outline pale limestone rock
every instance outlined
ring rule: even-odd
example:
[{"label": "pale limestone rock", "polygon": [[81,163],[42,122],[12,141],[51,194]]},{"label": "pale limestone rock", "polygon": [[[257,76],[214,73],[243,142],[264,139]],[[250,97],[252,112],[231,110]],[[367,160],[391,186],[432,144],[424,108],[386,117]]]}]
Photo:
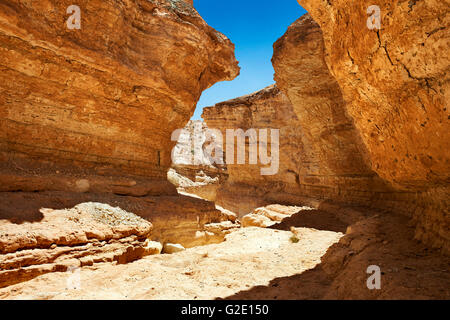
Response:
[{"label": "pale limestone rock", "polygon": [[164,243],[163,253],[168,254],[172,254],[184,251],[187,250],[180,244],[176,244],[166,243],[165,245]]},{"label": "pale limestone rock", "polygon": [[242,227],[254,227],[267,228],[277,223],[273,221],[269,218],[263,215],[255,214],[247,214],[249,215],[245,215],[241,220],[241,223]]},{"label": "pale limestone rock", "polygon": [[186,177],[183,176],[177,173],[174,169],[170,169],[168,172],[168,179],[172,184],[178,188],[184,188],[191,187],[195,186],[195,182]]},{"label": "pale limestone rock", "polygon": [[277,222],[281,222],[282,221],[286,218],[289,217],[287,216],[289,215],[274,211],[273,211],[268,208],[258,208],[254,210],[254,214],[262,215],[268,218],[273,221]]}]

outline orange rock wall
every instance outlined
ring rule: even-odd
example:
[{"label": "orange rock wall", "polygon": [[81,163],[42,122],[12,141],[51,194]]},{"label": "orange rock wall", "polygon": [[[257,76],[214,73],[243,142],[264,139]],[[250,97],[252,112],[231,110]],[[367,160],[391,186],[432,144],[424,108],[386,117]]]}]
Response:
[{"label": "orange rock wall", "polygon": [[[308,203],[319,208],[329,201],[347,206],[366,206],[411,217],[416,229],[416,239],[449,253],[450,234],[448,174],[449,170],[447,93],[448,61],[439,50],[447,39],[445,30],[437,29],[426,39],[435,43],[418,51],[422,55],[430,55],[430,61],[423,61],[430,74],[428,79],[404,77],[405,68],[399,64],[383,63],[381,51],[386,55],[385,48],[377,49],[370,55],[370,37],[362,36],[367,32],[378,39],[377,32],[366,28],[367,13],[364,17],[364,27],[349,33],[344,30],[353,15],[343,2],[335,2],[342,6],[337,9],[333,6],[325,6],[333,14],[345,12],[349,18],[335,25],[336,30],[329,28],[332,24],[324,18],[326,11],[316,3],[305,7],[323,19],[322,28],[307,14],[290,26],[286,34],[275,43],[273,61],[276,85],[281,91],[271,95],[263,93],[274,89],[265,89],[258,93],[221,103],[204,111],[203,117],[210,128],[281,128],[289,128],[289,134],[282,129],[280,139],[281,169],[278,175],[263,178],[259,173],[260,165],[228,166],[230,178],[218,191],[217,200],[223,206],[243,214],[256,207],[272,203]],[[422,99],[423,94],[428,104],[412,110],[412,99]],[[387,39],[403,43],[401,34]],[[415,122],[423,115],[428,123]],[[402,160],[404,148],[409,150],[404,155],[410,160]],[[413,157],[435,161],[414,161]],[[348,46],[348,51],[342,51],[342,45]],[[284,104],[280,105],[278,96],[283,98]],[[364,52],[358,56],[352,50]],[[420,33],[417,29],[414,34],[420,38]],[[351,37],[361,35],[359,41]],[[433,39],[433,35],[438,33],[440,37]],[[428,125],[436,129],[429,132]],[[416,167],[418,171],[417,177],[413,173]],[[369,41],[364,46],[360,41]],[[392,14],[400,12],[393,9]],[[410,53],[405,51],[402,56]]]},{"label": "orange rock wall", "polygon": [[450,242],[449,186],[450,176],[450,136],[449,132],[450,62],[448,51],[450,40],[450,7],[448,2],[431,0],[417,1],[384,0],[376,2],[381,12],[381,30],[367,28],[368,15],[366,2],[298,0],[320,26],[323,33],[328,68],[339,84],[346,103],[346,111],[353,120],[365,147],[371,168],[383,179],[393,185],[400,193],[400,202],[392,207],[413,217],[417,225],[416,238],[428,244],[449,252]]},{"label": "orange rock wall", "polygon": [[72,1],[23,1],[9,0],[0,2],[0,155],[3,162],[26,159],[50,161],[44,167],[60,164],[74,168],[95,169],[96,173],[106,170],[112,174],[133,174],[164,180],[171,163],[170,152],[175,143],[170,140],[172,131],[183,127],[192,115],[202,91],[219,81],[234,79],[239,71],[234,55],[234,47],[228,39],[207,25],[191,5],[184,2],[164,0],[160,1],[129,0],[125,1],[78,1],[81,12],[81,29],[67,29],[66,22],[70,15],[65,12]]},{"label": "orange rock wall", "polygon": [[307,15],[295,22],[283,37],[275,43],[273,61],[276,73],[275,77],[277,84],[254,94],[217,104],[213,107],[204,109],[203,117],[210,128],[228,129],[273,128],[280,129],[280,171],[274,176],[261,176],[260,171],[261,165],[227,165],[230,177],[227,182],[218,192],[217,202],[221,205],[244,214],[259,206],[272,203],[297,203],[313,199],[319,201],[328,200],[355,205],[369,205],[383,193],[392,191],[389,185],[383,182],[371,169],[359,134],[345,110],[345,103],[338,84],[330,74],[324,58],[325,52],[323,40],[319,26]]},{"label": "orange rock wall", "polygon": [[223,236],[205,230],[205,224],[220,222],[220,213],[211,202],[178,196],[176,188],[167,181],[167,172],[171,164],[171,151],[176,142],[171,141],[172,131],[185,126],[192,115],[202,91],[219,81],[235,79],[239,72],[233,45],[226,37],[208,26],[192,6],[192,1],[156,0],[82,0],[75,3],[80,9],[80,29],[69,29],[66,22],[72,14],[66,11],[74,2],[66,0],[19,1],[19,0],[0,1],[0,220],[1,224],[24,225],[29,221],[41,225],[43,217],[40,208],[65,209],[83,202],[97,202],[123,208],[142,217],[153,224],[151,237],[161,242],[181,243],[187,247],[223,240]]}]

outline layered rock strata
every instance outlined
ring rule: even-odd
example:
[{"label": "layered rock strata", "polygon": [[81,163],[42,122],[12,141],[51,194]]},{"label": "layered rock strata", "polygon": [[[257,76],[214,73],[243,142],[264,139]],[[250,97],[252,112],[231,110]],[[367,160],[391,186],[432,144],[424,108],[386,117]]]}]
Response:
[{"label": "layered rock strata", "polygon": [[[383,211],[398,212],[413,218],[412,224],[416,226],[416,238],[444,252],[449,252],[450,232],[448,178],[448,132],[446,99],[447,77],[446,61],[439,49],[448,37],[444,29],[431,33],[429,47],[412,49],[431,57],[429,70],[431,76],[427,81],[404,76],[399,57],[396,64],[383,64],[381,58],[385,48],[374,47],[370,55],[370,38],[365,32],[378,38],[376,31],[366,30],[351,33],[341,41],[346,20],[331,29],[320,6],[311,4],[312,15],[316,11],[327,31],[323,32],[311,16],[306,15],[291,25],[285,35],[274,44],[274,63],[276,86],[251,95],[224,102],[205,110],[203,116],[209,127],[222,129],[280,128],[280,170],[277,175],[266,177],[259,174],[260,165],[228,165],[229,179],[218,192],[217,199],[219,204],[242,214],[251,212],[255,208],[272,203],[305,204],[320,209],[328,201],[347,206],[369,206]],[[400,162],[402,150],[421,131],[421,143],[410,148],[424,153],[428,152],[423,143],[438,146],[430,149],[429,159],[437,159],[429,163],[428,182],[419,174],[414,183],[406,176],[415,169],[411,162]],[[412,111],[402,118],[403,111],[411,108],[410,100],[404,94],[398,95],[399,90],[413,81],[414,85],[404,92],[414,92],[417,98],[427,93],[429,104],[422,109],[430,127],[436,126],[435,135],[428,132],[427,125],[414,122],[409,117],[415,117]],[[387,150],[386,163],[381,162],[384,155],[379,144],[388,141],[398,141],[388,145],[398,153],[393,162],[403,163],[405,167],[398,171],[388,163],[395,154]],[[342,1],[330,6],[324,4],[332,17],[342,10],[348,10],[346,18],[351,19],[351,11]],[[406,36],[391,37],[385,39],[401,42]],[[376,104],[366,105],[362,101],[380,101],[381,108]],[[362,50],[360,55],[355,59],[351,50]],[[349,51],[342,51],[341,42],[348,46]],[[383,75],[395,77],[384,83]],[[401,148],[396,146],[402,143],[404,134],[408,136]],[[282,107],[278,95],[285,95]],[[400,15],[402,11],[393,9],[392,14]],[[355,39],[355,34],[361,34],[361,39]],[[406,157],[415,156],[407,152]],[[368,41],[367,46],[359,43]],[[418,39],[421,33],[416,29]],[[360,73],[357,68],[365,68]],[[439,23],[445,25],[445,19]]]},{"label": "layered rock strata", "polygon": [[377,14],[363,2],[299,0],[301,4],[321,27],[326,54],[325,59],[331,73],[339,84],[346,103],[346,111],[353,120],[366,150],[370,166],[381,178],[394,186],[402,194],[393,200],[392,208],[413,217],[417,225],[416,238],[449,253],[450,230],[449,203],[450,154],[449,115],[450,61],[447,53],[450,40],[450,9],[447,2],[425,1],[379,1],[377,5],[380,11],[380,29],[368,29]]},{"label": "layered rock strata", "polygon": [[[242,214],[250,213],[255,208],[272,203],[301,203],[308,199],[331,199],[342,203],[350,202],[356,205],[367,204],[374,192],[383,192],[388,188],[367,166],[360,148],[358,135],[350,119],[345,115],[344,104],[337,83],[332,79],[322,58],[324,48],[319,46],[321,37],[313,37],[304,48],[296,48],[298,53],[309,46],[310,50],[302,54],[310,57],[310,61],[301,61],[289,70],[297,70],[298,77],[305,79],[302,84],[303,92],[298,91],[298,100],[303,102],[297,106],[275,85],[253,94],[218,104],[204,110],[203,116],[209,127],[221,129],[225,137],[227,129],[279,129],[279,171],[273,175],[261,175],[262,163],[251,165],[248,161],[245,165],[227,164],[229,178],[218,191],[216,200],[219,205]],[[317,25],[312,25],[313,29],[321,34]],[[249,150],[247,143],[247,158]]]},{"label": "layered rock strata", "polygon": [[176,133],[172,138],[177,140],[177,144],[172,152],[173,168],[168,173],[169,181],[176,186],[179,191],[193,194],[210,201],[216,201],[216,194],[218,187],[228,179],[227,166],[223,163],[216,163],[214,158],[216,154],[210,154],[206,149],[212,147],[218,143],[217,131],[209,129],[204,121],[195,120],[191,120],[184,128]]},{"label": "layered rock strata", "polygon": [[105,262],[127,263],[152,254],[157,254],[161,252],[163,246],[159,243],[150,241],[149,237],[152,227],[151,223],[131,213],[126,212],[122,209],[96,203],[83,203],[69,210],[62,210],[40,209],[44,217],[39,224],[29,223],[18,225],[5,222],[4,220],[0,222],[0,287],[28,280],[44,273],[73,271],[77,268]]},{"label": "layered rock strata", "polygon": [[12,0],[0,3],[0,67],[2,71],[0,80],[0,154],[2,162],[20,162],[23,158],[30,159],[43,167],[67,165],[74,170],[90,170],[99,175],[138,175],[153,180],[166,181],[166,173],[171,164],[170,152],[175,143],[170,140],[173,130],[184,126],[192,115],[202,91],[219,81],[234,79],[239,71],[234,55],[234,47],[228,39],[207,25],[191,5],[182,1],[149,1],[137,0],[122,2],[89,1],[80,4],[81,29],[69,29],[66,23],[70,16],[65,10],[73,3],[66,1],[22,2]]},{"label": "layered rock strata", "polygon": [[[192,115],[202,91],[219,81],[234,79],[239,73],[233,45],[226,37],[208,26],[192,6],[192,1],[157,0],[105,1],[82,1],[78,4],[79,16],[69,0],[27,2],[9,0],[0,2],[0,219],[5,219],[5,223],[31,222],[39,226],[45,223],[45,218],[39,210],[43,208],[64,209],[85,202],[98,202],[120,207],[142,217],[153,224],[152,237],[161,242],[180,243],[186,247],[218,241],[224,237],[205,230],[205,224],[222,222],[221,212],[211,203],[178,195],[175,187],[167,181],[167,172],[171,165],[171,152],[176,142],[171,140],[172,132],[186,124]],[[77,19],[80,25],[73,28]]]},{"label": "layered rock strata", "polygon": [[[246,164],[227,163],[228,178],[217,192],[216,203],[241,215],[248,213],[253,209],[265,204],[264,194],[273,191],[288,192],[297,186],[297,177],[300,165],[297,154],[301,146],[300,130],[298,126],[298,120],[292,109],[292,105],[286,97],[276,86],[271,86],[253,94],[217,104],[212,107],[204,108],[202,116],[209,128],[220,130],[223,138],[224,162],[226,159],[227,129],[247,131],[249,129],[268,129],[272,128],[280,130],[280,165],[277,175],[263,176],[260,171],[261,164],[250,164],[248,160],[249,152],[249,140],[246,141]],[[235,151],[239,147],[235,139]]]},{"label": "layered rock strata", "polygon": [[231,220],[220,211],[216,209],[214,203],[182,195],[170,196],[155,196],[137,197],[113,195],[100,193],[41,192],[37,193],[19,192],[9,193],[3,191],[0,195],[0,209],[4,218],[0,221],[10,224],[12,229],[17,224],[31,223],[39,226],[43,220],[44,216],[40,211],[41,208],[47,208],[60,209],[71,208],[81,203],[90,202],[96,202],[110,205],[131,212],[148,221],[153,225],[151,233],[152,240],[164,243],[168,242],[181,244],[186,247],[190,247],[207,244],[218,240],[223,240],[223,234],[214,235],[206,232],[209,224],[225,222]]},{"label": "layered rock strata", "polygon": [[[0,211],[10,213],[10,218],[0,220],[0,287],[28,280],[44,273],[53,272],[67,272],[68,268],[87,266],[98,263],[110,262],[115,263],[127,263],[141,258],[147,255],[160,253],[163,245],[167,243],[179,244],[186,248],[222,242],[227,234],[238,226],[234,223],[235,218],[215,208],[214,203],[186,196],[128,197],[104,194],[55,192],[25,193],[5,193],[0,193]],[[48,206],[60,210],[44,209]]]},{"label": "layered rock strata", "polygon": [[300,182],[306,185],[302,193],[318,198],[323,198],[356,205],[367,205],[373,200],[374,196],[394,190],[389,185],[383,182],[372,169],[359,133],[346,110],[346,102],[343,97],[338,83],[329,72],[325,59],[326,54],[321,30],[309,15],[305,15],[289,27],[285,35],[274,44],[274,55],[272,61],[276,72],[275,77],[277,84],[290,100],[302,131],[302,148],[300,155],[302,162],[302,170],[300,176]]}]

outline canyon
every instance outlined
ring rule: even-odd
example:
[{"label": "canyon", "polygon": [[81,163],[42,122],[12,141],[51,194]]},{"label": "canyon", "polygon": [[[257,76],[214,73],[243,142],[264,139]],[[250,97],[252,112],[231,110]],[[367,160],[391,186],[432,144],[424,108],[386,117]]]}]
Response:
[{"label": "canyon", "polygon": [[[448,45],[449,5],[443,2],[438,4],[433,1],[381,1],[379,6],[384,8],[383,29],[363,33],[360,24],[367,20],[366,7],[361,3],[349,4],[344,1],[336,1],[323,7],[316,2],[299,0],[300,4],[307,10],[322,29],[328,69],[339,84],[346,103],[346,111],[352,118],[365,148],[371,168],[382,179],[394,187],[397,195],[388,195],[387,200],[391,209],[412,217],[416,226],[416,238],[433,247],[449,252],[450,221],[448,213],[449,203],[449,173],[448,132],[449,59],[442,49]],[[349,31],[352,35],[344,38],[338,35]]]},{"label": "canyon", "polygon": [[[66,28],[68,0],[29,2],[10,0],[0,3],[0,287],[0,299],[412,299],[450,299],[450,206],[449,85],[450,6],[445,2],[378,0],[382,13],[381,29],[367,29],[368,12],[364,2],[297,0],[309,12],[296,20],[273,46],[274,84],[248,95],[203,108],[202,121],[190,121],[203,91],[218,82],[234,80],[240,73],[231,40],[209,26],[194,8],[194,1],[172,0],[85,1],[80,5],[83,22],[79,30]],[[279,170],[270,176],[261,174],[264,164],[213,163],[204,151],[217,137],[205,138],[209,129],[226,136],[228,130],[279,130],[279,143],[269,142],[266,150],[278,150]],[[369,290],[366,284],[368,266],[379,265],[382,270],[382,290]],[[67,276],[79,269],[83,287],[67,291]],[[250,159],[250,141],[246,139],[246,160]],[[194,155],[200,155],[200,162],[192,161]]]},{"label": "canyon", "polygon": [[[172,132],[186,123],[192,115],[202,91],[219,81],[234,79],[239,73],[233,45],[226,37],[208,26],[190,4],[182,1],[115,1],[108,3],[94,0],[81,6],[82,26],[80,30],[66,28],[68,1],[51,1],[35,2],[7,1],[0,4],[0,66],[1,70],[0,153],[0,223],[6,243],[25,233],[30,240],[30,257],[14,266],[7,263],[1,267],[2,286],[15,279],[18,273],[40,274],[27,269],[66,271],[69,265],[53,262],[59,253],[48,261],[57,265],[47,268],[45,249],[52,249],[54,238],[81,239],[62,241],[63,250],[79,250],[78,245],[111,240],[111,236],[78,235],[76,230],[83,227],[76,224],[71,228],[49,222],[57,230],[40,233],[29,229],[41,224],[38,230],[45,229],[45,207],[69,213],[80,204],[102,203],[131,212],[151,222],[151,238],[163,244],[174,243],[188,247],[222,241],[224,236],[216,225],[228,221],[213,203],[180,195],[166,177],[171,164],[171,152],[176,143],[171,140]],[[125,239],[133,233],[118,238],[117,250],[129,250],[130,244]],[[1,255],[19,254],[20,246],[12,251],[2,248]]]}]

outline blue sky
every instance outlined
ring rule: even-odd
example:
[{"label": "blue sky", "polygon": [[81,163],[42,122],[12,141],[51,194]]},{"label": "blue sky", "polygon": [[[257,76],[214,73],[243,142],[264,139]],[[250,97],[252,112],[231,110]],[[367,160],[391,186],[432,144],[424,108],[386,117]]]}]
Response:
[{"label": "blue sky", "polygon": [[197,106],[193,119],[200,120],[203,107],[211,106],[217,103],[254,92],[274,83],[273,76],[274,71],[271,62],[273,51],[273,43],[285,33],[289,25],[307,12],[298,4],[297,0],[194,0],[194,6],[208,24],[228,37],[236,45],[236,56],[241,66],[241,76],[230,82],[226,81],[218,83],[204,92]]}]

